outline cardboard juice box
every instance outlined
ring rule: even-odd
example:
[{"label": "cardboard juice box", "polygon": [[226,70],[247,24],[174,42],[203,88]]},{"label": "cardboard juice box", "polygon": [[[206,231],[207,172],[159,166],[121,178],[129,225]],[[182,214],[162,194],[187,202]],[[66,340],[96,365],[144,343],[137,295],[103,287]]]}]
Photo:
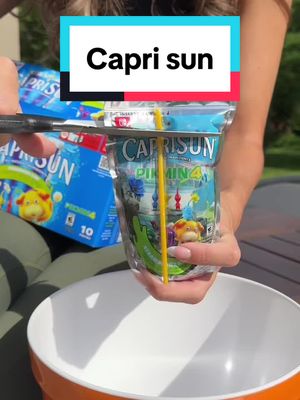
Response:
[{"label": "cardboard juice box", "polygon": [[[82,133],[78,134],[62,132],[60,133],[47,133],[47,136],[57,144],[57,151],[49,158],[36,158],[24,153],[19,147],[15,141],[11,141],[0,149],[0,209],[7,212],[18,216],[32,223],[36,224],[93,247],[101,247],[115,244],[120,241],[119,222],[115,205],[112,180],[108,169],[106,151],[106,137],[101,135],[93,136]],[[19,64],[20,92],[21,106],[24,113],[67,118],[81,118],[90,119],[92,114],[98,118],[103,114],[100,103],[67,103],[59,101],[59,75],[56,71],[52,71],[39,67]]]},{"label": "cardboard juice box", "polygon": [[65,137],[58,139],[56,134],[58,148],[57,152],[48,159],[40,159],[29,156],[20,149],[15,141],[12,141],[0,149],[0,208],[4,211],[14,214],[28,221],[41,226],[93,247],[100,247],[116,244],[119,240],[119,225],[114,200],[112,181],[107,166],[107,159],[105,154],[98,150],[92,150],[84,146],[85,139],[81,137],[81,143],[72,144]]}]

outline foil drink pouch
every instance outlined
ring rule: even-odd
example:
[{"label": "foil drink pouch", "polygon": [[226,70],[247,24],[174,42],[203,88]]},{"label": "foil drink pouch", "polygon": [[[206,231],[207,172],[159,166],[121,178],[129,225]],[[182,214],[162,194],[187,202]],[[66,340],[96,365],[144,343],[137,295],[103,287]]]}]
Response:
[{"label": "foil drink pouch", "polygon": [[[234,108],[232,104],[226,103],[164,103],[160,104],[148,103],[113,103],[106,104],[105,117],[105,125],[139,129],[155,129],[154,109],[159,107],[163,116],[164,129],[174,131],[174,137],[164,139],[166,167],[165,172],[166,189],[167,241],[168,248],[188,242],[201,242],[212,243],[219,237],[220,206],[216,167],[221,153],[224,129],[230,124]],[[107,147],[111,172],[114,182],[116,201],[119,214],[122,236],[130,268],[139,270],[145,268],[157,276],[162,277],[162,269],[160,235],[160,216],[158,186],[156,137],[143,138],[137,137],[112,138]],[[204,265],[192,265],[181,262],[175,258],[168,256],[169,280],[184,280],[215,271],[217,267]],[[175,135],[179,131],[200,133],[195,137]]]}]

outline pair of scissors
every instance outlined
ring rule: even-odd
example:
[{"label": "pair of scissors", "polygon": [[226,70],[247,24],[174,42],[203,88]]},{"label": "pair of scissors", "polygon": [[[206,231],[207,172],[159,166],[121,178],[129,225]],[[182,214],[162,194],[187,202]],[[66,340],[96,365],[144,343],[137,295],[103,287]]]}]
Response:
[{"label": "pair of scissors", "polygon": [[17,114],[15,115],[8,115],[0,116],[0,134],[31,134],[37,132],[62,132],[81,133],[101,135],[128,137],[179,137],[184,136],[195,137],[199,135],[199,132],[191,132],[177,131],[146,130],[130,128],[106,127],[103,121],[69,120],[25,114]]}]

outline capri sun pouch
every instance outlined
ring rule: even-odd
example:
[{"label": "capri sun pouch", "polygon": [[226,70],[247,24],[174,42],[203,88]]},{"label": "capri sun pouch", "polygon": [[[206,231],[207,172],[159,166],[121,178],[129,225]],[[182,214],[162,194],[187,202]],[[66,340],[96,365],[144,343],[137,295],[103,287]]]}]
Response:
[{"label": "capri sun pouch", "polygon": [[[155,129],[154,109],[159,108],[163,116],[163,130],[174,131],[174,137],[164,138],[165,162],[165,189],[167,225],[167,246],[171,247],[190,242],[210,243],[218,240],[219,232],[220,210],[219,192],[216,168],[221,154],[224,131],[230,125],[235,107],[228,103],[137,103],[114,102],[106,104],[105,117],[105,125],[110,126],[140,129]],[[110,168],[114,183],[117,209],[119,214],[122,236],[129,264],[133,269],[138,270],[145,268],[157,276],[162,277],[160,226],[160,213],[158,197],[157,152],[157,138],[144,138],[138,137],[112,138],[107,146]],[[183,263],[169,256],[168,261],[169,280],[184,280],[215,271],[216,267],[204,265],[194,265]],[[179,135],[175,132],[196,132],[197,136]]]}]

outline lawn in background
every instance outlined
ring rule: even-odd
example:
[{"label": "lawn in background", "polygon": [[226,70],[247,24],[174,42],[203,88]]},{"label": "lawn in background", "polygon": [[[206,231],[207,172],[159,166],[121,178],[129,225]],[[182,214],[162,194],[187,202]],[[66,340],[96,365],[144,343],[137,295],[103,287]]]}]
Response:
[{"label": "lawn in background", "polygon": [[280,138],[270,147],[266,149],[265,154],[265,167],[262,179],[266,179],[278,177],[289,176],[300,176],[300,136],[289,133],[291,134],[286,134]]}]

